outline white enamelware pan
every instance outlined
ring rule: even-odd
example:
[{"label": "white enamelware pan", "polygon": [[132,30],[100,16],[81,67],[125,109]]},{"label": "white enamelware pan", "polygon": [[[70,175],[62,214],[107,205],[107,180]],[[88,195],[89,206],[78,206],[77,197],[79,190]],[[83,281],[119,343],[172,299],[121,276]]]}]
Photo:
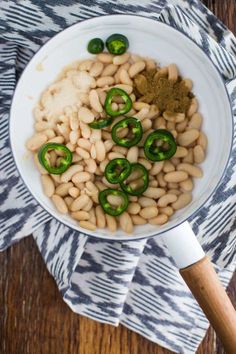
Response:
[{"label": "white enamelware pan", "polygon": [[[89,235],[108,240],[136,240],[157,235],[161,236],[167,245],[183,277],[208,318],[217,332],[227,351],[231,354],[236,353],[236,316],[234,308],[221,285],[213,268],[198,242],[187,220],[203,206],[215,190],[225,171],[230,154],[232,142],[233,126],[232,113],[228,94],[221,76],[207,56],[195,43],[180,32],[163,23],[137,16],[127,15],[111,15],[87,20],[74,25],[57,34],[40,49],[31,60],[24,71],[17,85],[12,102],[10,120],[10,138],[14,159],[19,172],[28,189],[41,206],[56,219],[73,229]],[[35,167],[32,156],[26,151],[25,142],[33,133],[34,121],[32,111],[42,92],[49,84],[53,82],[64,66],[74,61],[89,57],[87,50],[87,42],[94,37],[99,37],[105,40],[111,33],[122,33],[129,39],[131,52],[156,59],[162,66],[172,63],[176,63],[182,76],[191,78],[194,84],[193,91],[200,103],[200,111],[203,116],[203,130],[208,138],[208,144],[206,160],[201,166],[204,174],[203,178],[196,180],[191,204],[175,213],[169,222],[162,226],[145,225],[136,227],[132,235],[125,234],[120,230],[113,234],[106,230],[86,231],[80,228],[76,222],[67,215],[61,215],[54,207],[50,199],[43,194],[39,173]]]}]

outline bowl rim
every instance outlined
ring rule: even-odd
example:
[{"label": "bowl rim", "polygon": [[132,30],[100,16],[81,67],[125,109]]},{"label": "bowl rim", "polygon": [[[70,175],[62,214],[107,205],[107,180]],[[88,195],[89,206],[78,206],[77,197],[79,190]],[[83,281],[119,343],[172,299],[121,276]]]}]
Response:
[{"label": "bowl rim", "polygon": [[[22,182],[31,196],[36,202],[51,218],[56,220],[73,231],[73,232],[77,232],[81,235],[92,237],[101,241],[118,242],[116,241],[124,242],[141,240],[157,236],[160,236],[164,234],[192,218],[196,215],[206,202],[208,202],[211,197],[219,186],[225,174],[231,156],[233,143],[234,129],[233,109],[229,93],[226,87],[226,81],[215,64],[211,60],[198,43],[197,43],[183,31],[172,26],[157,19],[151,19],[143,15],[123,14],[111,14],[107,15],[98,16],[77,22],[63,29],[51,37],[44,43],[39,48],[30,59],[22,71],[21,75],[16,84],[12,97],[9,113],[9,123],[8,125],[9,141],[13,159],[16,169]],[[164,27],[168,27],[172,30],[177,32],[194,45],[202,52],[209,64],[213,67],[218,78],[223,83],[223,87],[225,91],[230,111],[231,121],[231,137],[229,153],[223,169],[214,189],[211,192],[202,202],[197,209],[190,213],[184,220],[178,221],[172,226],[164,230],[157,231],[151,234],[138,236],[131,235],[127,235],[126,239],[119,236],[100,236],[97,232],[86,230],[81,228],[81,231],[75,228],[71,225],[69,225],[58,217],[50,213],[44,205],[40,202],[38,200],[32,192],[21,174],[18,167],[14,153],[11,134],[12,128],[12,108],[15,96],[24,73],[35,56],[47,45],[62,33],[72,28],[77,26],[81,23],[87,22],[91,22],[98,19],[106,18],[110,18],[114,17],[119,18],[129,17],[141,19],[155,23]]]}]

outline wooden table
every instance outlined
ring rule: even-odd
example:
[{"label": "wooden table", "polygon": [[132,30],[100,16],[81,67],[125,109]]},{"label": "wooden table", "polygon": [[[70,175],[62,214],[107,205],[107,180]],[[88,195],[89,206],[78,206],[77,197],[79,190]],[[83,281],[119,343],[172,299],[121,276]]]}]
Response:
[{"label": "wooden table", "polygon": [[[74,314],[63,301],[53,279],[49,274],[32,238],[27,238],[0,255],[0,267],[1,271],[0,280],[0,354],[171,354],[171,352],[164,349],[122,326],[115,328],[109,325],[104,325]],[[236,34],[236,2],[232,0],[207,0],[203,2]],[[216,338],[214,331],[210,328],[197,353],[202,354],[225,353]],[[236,273],[227,291],[236,305]]]}]

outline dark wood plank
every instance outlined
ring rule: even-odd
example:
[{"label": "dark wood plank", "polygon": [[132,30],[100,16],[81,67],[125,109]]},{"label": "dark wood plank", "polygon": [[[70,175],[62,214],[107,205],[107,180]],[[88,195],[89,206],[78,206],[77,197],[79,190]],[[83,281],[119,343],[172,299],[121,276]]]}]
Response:
[{"label": "dark wood plank", "polygon": [[[171,354],[171,352],[160,347],[122,326],[115,328],[111,326],[97,323],[81,316],[74,314],[62,300],[54,281],[47,271],[43,261],[32,238],[27,238],[6,251],[0,254],[0,350],[0,354],[133,354]],[[236,34],[236,2],[232,0],[207,0],[203,2]],[[197,353],[204,354],[224,353],[219,342],[215,348],[215,332],[210,328]],[[229,287],[229,293],[236,306],[236,273]]]},{"label": "dark wood plank", "polygon": [[222,22],[234,33],[236,33],[236,23],[235,19],[236,15],[236,2],[233,0],[205,0],[203,1],[202,1]]}]

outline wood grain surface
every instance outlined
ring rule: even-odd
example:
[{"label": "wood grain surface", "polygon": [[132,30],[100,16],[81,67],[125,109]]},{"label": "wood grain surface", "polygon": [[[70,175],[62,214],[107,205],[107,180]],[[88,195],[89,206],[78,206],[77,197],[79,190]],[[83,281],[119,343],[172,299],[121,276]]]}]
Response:
[{"label": "wood grain surface", "polygon": [[[49,274],[33,240],[30,236],[29,238],[23,240],[0,255],[0,354],[171,354],[171,352],[160,347],[137,334],[121,326],[117,328],[111,326],[98,323],[73,313],[63,301],[53,279]],[[203,2],[236,34],[236,0],[208,0]],[[223,354],[224,352],[212,329],[210,328],[197,353],[202,354]],[[229,286],[228,293],[236,306],[236,273]]]}]

